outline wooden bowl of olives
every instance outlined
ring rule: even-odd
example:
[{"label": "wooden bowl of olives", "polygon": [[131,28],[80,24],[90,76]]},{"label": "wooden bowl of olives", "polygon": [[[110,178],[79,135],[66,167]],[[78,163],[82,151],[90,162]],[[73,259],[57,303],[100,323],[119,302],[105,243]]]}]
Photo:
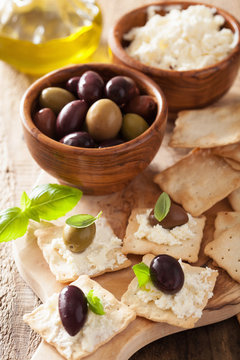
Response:
[{"label": "wooden bowl of olives", "polygon": [[59,182],[80,188],[86,194],[99,195],[118,191],[122,189],[137,175],[147,167],[160,147],[164,133],[167,117],[167,107],[165,98],[160,88],[150,79],[144,75],[134,70],[112,64],[101,64],[94,63],[72,66],[55,71],[39,79],[26,91],[21,104],[21,116],[25,140],[31,154],[37,163],[47,172],[59,180]]},{"label": "wooden bowl of olives", "polygon": [[[111,51],[113,63],[130,67],[145,74],[155,81],[162,89],[167,100],[169,112],[175,113],[181,110],[205,107],[217,100],[227,92],[236,78],[240,64],[240,24],[236,18],[224,10],[212,5],[195,2],[177,1],[167,1],[144,5],[125,14],[115,23],[109,34],[109,44]],[[189,11],[188,17],[180,14],[191,8],[197,8],[195,15]],[[228,48],[225,49],[228,37],[230,42]],[[200,9],[196,6],[203,6],[205,13]],[[204,15],[208,8],[208,17]],[[183,19],[181,23],[177,22]]]}]

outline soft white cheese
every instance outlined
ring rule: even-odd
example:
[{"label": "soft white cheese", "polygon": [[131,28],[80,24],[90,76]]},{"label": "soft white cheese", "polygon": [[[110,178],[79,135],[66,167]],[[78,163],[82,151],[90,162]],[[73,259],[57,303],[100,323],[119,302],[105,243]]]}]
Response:
[{"label": "soft white cheese", "polygon": [[56,275],[57,279],[62,276],[62,270],[71,277],[75,277],[82,274],[94,275],[107,269],[113,269],[124,263],[128,259],[122,254],[121,250],[122,240],[115,236],[111,228],[107,223],[105,218],[100,218],[96,223],[96,233],[92,243],[81,253],[74,253],[67,249],[62,236],[62,227],[59,227],[59,230],[51,240],[50,238],[48,245],[43,249],[50,257],[48,262],[52,272]]},{"label": "soft white cheese", "polygon": [[184,70],[199,69],[216,63],[226,57],[235,46],[237,41],[237,35],[227,28],[221,28],[225,21],[221,15],[214,14],[215,10],[203,5],[193,5],[184,10],[173,8],[164,16],[155,13],[154,8],[149,7],[148,14],[148,20],[144,26],[131,29],[124,37],[125,40],[131,41],[130,45],[126,48],[127,53],[134,58],[145,64],[156,67],[169,70],[173,69],[182,71]]},{"label": "soft white cheese", "polygon": [[[208,279],[211,275],[214,270],[209,269],[211,268],[206,268],[198,273],[194,273],[184,272],[185,277],[184,284],[181,290],[177,293],[173,295],[165,294],[153,286],[150,282],[145,285],[147,291],[141,290],[139,287],[137,291],[137,296],[146,304],[153,301],[158,308],[162,310],[170,310],[179,318],[187,318],[189,317],[200,318],[202,314],[202,310],[201,309],[206,293],[209,300],[213,295],[212,291],[210,291],[211,287],[211,283],[208,282]],[[179,261],[183,269],[184,271],[184,265]]]},{"label": "soft white cheese", "polygon": [[185,240],[191,239],[194,235],[193,228],[196,224],[196,222],[192,216],[188,214],[189,221],[185,224],[180,226],[177,226],[172,229],[165,229],[159,224],[152,227],[148,220],[148,217],[152,209],[148,209],[144,214],[139,214],[135,217],[139,225],[138,231],[133,234],[138,239],[146,239],[150,241],[154,242],[158,244],[171,245],[169,246],[175,245],[179,245]]}]

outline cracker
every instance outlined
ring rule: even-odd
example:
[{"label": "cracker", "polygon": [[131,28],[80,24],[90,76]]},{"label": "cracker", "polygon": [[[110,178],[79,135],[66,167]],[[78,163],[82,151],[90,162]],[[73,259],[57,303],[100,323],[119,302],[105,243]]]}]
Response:
[{"label": "cracker", "polygon": [[81,253],[74,253],[67,249],[62,238],[63,227],[61,226],[52,225],[46,229],[40,229],[35,232],[38,244],[43,253],[43,255],[57,281],[64,283],[68,283],[77,279],[81,275],[85,274],[94,277],[102,274],[108,272],[116,271],[127,267],[131,265],[131,262],[122,254],[122,241],[115,236],[111,228],[105,218],[101,217],[96,223],[96,234],[92,243]]},{"label": "cracker", "polygon": [[[189,222],[191,234],[188,238],[184,238],[184,240],[181,240],[179,244],[175,244],[169,245],[165,243],[161,244],[148,240],[146,237],[140,238],[134,235],[138,230],[140,225],[137,220],[137,216],[142,214],[146,214],[147,209],[133,209],[133,210],[129,218],[128,225],[126,230],[126,234],[123,241],[123,253],[127,254],[129,253],[143,255],[149,253],[156,254],[154,255],[163,254],[167,254],[179,259],[181,258],[189,262],[196,262],[198,259],[198,255],[202,238],[204,225],[205,225],[205,217],[203,216],[199,218],[194,218]],[[169,233],[171,231],[163,229],[164,233]],[[161,240],[161,233],[159,230],[159,237]]]},{"label": "cracker", "polygon": [[221,211],[223,212],[218,212],[215,221],[215,226],[214,239],[215,239],[223,232],[238,224],[240,224],[240,212],[229,212]]},{"label": "cracker", "polygon": [[240,173],[227,164],[221,157],[211,154],[210,150],[195,150],[172,166],[155,176],[154,180],[161,188],[161,189],[169,194],[175,202],[180,203],[185,209],[189,213],[194,216],[198,216],[210,208],[216,203],[224,198],[240,186]]},{"label": "cracker", "polygon": [[[185,328],[192,328],[196,322],[202,315],[202,311],[206,305],[209,299],[213,294],[213,290],[218,272],[212,270],[199,267],[194,267],[184,263],[181,264],[185,275],[185,280],[182,290],[175,295],[167,295],[156,289],[149,282],[146,286],[148,291],[140,290],[138,287],[138,282],[136,276],[131,282],[126,293],[122,296],[122,301],[132,309],[136,311],[137,315],[141,316],[153,321],[160,322],[165,322],[169,324]],[[143,257],[143,262],[149,266],[154,256],[149,254]],[[176,313],[178,310],[187,311],[182,318],[180,314]],[[162,306],[157,306],[156,300],[160,299]],[[192,304],[196,307],[191,311],[191,300],[194,299]],[[193,276],[193,278],[190,285],[189,283],[189,277]],[[154,295],[154,299],[152,299],[151,291]],[[174,301],[176,301],[174,309],[171,305],[174,305]]]},{"label": "cracker", "polygon": [[227,271],[232,278],[238,282],[240,282],[240,224],[237,224],[228,229],[224,231],[213,241],[207,244],[204,250],[205,254],[212,258],[218,265],[220,267]]},{"label": "cracker", "polygon": [[234,160],[229,158],[224,158],[225,161],[234,169],[240,171],[240,162]]},{"label": "cracker", "polygon": [[213,153],[220,156],[234,160],[237,162],[240,162],[240,142],[237,143],[228,145],[214,148],[212,150]]},{"label": "cracker", "polygon": [[211,107],[201,110],[193,110],[180,112],[176,121],[174,130],[169,145],[173,147],[181,147],[192,148],[196,147],[203,148],[207,148],[219,146],[236,143],[236,142],[240,141],[240,103],[219,107]]},{"label": "cracker", "polygon": [[94,295],[100,298],[104,308],[105,314],[100,316],[89,310],[85,324],[78,334],[73,337],[67,333],[63,326],[59,315],[58,306],[58,293],[53,294],[43,305],[41,305],[31,313],[24,316],[24,321],[30,325],[32,329],[36,331],[45,341],[54,346],[59,353],[68,360],[78,360],[89,355],[102,345],[106,343],[116,335],[125,329],[130,322],[134,320],[136,316],[135,312],[117,300],[113,295],[87,276],[83,275],[72,284],[80,288],[86,294],[93,288]]},{"label": "cracker", "polygon": [[228,197],[230,203],[232,207],[235,211],[240,211],[240,188],[237,189],[231,193]]}]

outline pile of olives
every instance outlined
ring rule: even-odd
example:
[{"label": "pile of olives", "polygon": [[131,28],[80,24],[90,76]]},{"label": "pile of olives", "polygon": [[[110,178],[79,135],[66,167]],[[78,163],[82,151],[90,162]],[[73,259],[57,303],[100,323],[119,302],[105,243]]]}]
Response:
[{"label": "pile of olives", "polygon": [[135,82],[131,78],[124,76],[117,76],[113,77],[105,83],[103,79],[97,72],[89,70],[84,73],[80,76],[70,78],[65,84],[65,88],[59,87],[50,87],[43,89],[39,97],[39,110],[35,113],[34,120],[35,124],[40,131],[49,137],[62,143],[73,146],[89,148],[99,148],[117,145],[135,138],[144,132],[151,124],[156,116],[157,104],[151,96],[140,94],[140,91]]}]

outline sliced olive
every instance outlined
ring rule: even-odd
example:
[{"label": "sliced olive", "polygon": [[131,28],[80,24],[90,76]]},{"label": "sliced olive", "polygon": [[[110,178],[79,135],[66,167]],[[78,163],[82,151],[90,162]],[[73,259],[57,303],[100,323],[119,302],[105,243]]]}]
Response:
[{"label": "sliced olive", "polygon": [[84,228],[76,228],[65,224],[63,231],[63,238],[64,242],[68,249],[72,251],[72,252],[79,253],[84,251],[92,242],[94,238],[96,231],[96,227],[95,223],[94,223],[89,226]]}]

